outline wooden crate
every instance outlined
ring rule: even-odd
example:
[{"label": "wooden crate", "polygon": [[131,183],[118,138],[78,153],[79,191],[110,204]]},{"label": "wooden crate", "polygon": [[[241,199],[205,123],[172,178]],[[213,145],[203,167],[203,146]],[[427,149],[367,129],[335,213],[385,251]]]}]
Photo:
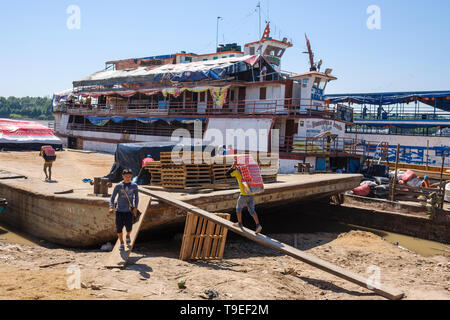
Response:
[{"label": "wooden crate", "polygon": [[231,178],[227,176],[227,172],[231,167],[233,165],[221,164],[213,164],[211,167],[211,179],[213,184],[228,184],[232,183],[236,181],[235,178]]},{"label": "wooden crate", "polygon": [[211,184],[211,174],[209,165],[163,165],[161,175],[162,185],[164,188],[168,188],[183,189],[187,187],[191,187]]},{"label": "wooden crate", "polygon": [[[211,156],[202,152],[190,152],[186,155],[181,151],[179,152],[164,152],[160,153],[160,160],[162,165],[180,165],[185,164],[190,165],[194,165],[211,164]],[[180,159],[183,163],[175,163],[172,158],[173,154],[175,157],[175,159]]]},{"label": "wooden crate", "polygon": [[161,174],[162,170],[161,163],[160,161],[153,161],[155,162],[150,162],[146,164],[145,168],[150,172],[151,177],[150,184],[156,186],[160,186],[162,183],[161,178]]},{"label": "wooden crate", "polygon": [[[180,260],[219,260],[223,258],[224,251],[228,229],[214,223],[189,212],[186,217],[186,221],[182,244],[180,252]],[[216,215],[222,218],[230,220],[230,214],[216,213]]]}]

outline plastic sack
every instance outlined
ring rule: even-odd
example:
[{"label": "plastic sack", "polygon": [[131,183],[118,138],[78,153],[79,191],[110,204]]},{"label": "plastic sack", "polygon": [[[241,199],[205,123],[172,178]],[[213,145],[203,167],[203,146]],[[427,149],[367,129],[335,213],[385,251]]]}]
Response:
[{"label": "plastic sack", "polygon": [[45,161],[55,161],[56,159],[56,153],[53,147],[51,146],[43,146],[42,148],[43,152],[43,156]]},{"label": "plastic sack", "polygon": [[362,196],[367,196],[369,195],[371,191],[370,186],[369,184],[364,184],[352,190],[355,195]]},{"label": "plastic sack", "polygon": [[414,178],[416,178],[416,174],[411,170],[408,170],[403,174],[402,179],[404,182],[407,182],[413,179]]}]

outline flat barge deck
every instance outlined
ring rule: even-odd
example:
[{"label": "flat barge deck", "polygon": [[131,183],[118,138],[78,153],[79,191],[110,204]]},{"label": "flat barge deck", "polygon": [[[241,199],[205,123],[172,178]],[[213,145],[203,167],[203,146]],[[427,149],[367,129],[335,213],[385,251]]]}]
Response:
[{"label": "flat barge deck", "polygon": [[[57,183],[47,183],[40,179],[32,177],[8,179],[9,176],[19,176],[18,172],[1,171],[0,176],[0,194],[8,200],[8,208],[0,217],[0,221],[40,238],[62,245],[73,247],[94,246],[111,240],[115,238],[114,218],[108,215],[109,198],[90,196],[92,189],[90,185],[81,183],[81,176],[78,183],[71,183],[62,179]],[[361,179],[361,175],[357,174],[350,175],[334,174],[320,174],[316,175],[280,175],[277,182],[266,185],[265,192],[256,196],[257,207],[270,206],[295,201],[327,197],[357,187]],[[232,189],[193,194],[175,192],[167,192],[171,197],[194,205],[202,209],[212,212],[230,212],[234,210],[239,193],[239,189]],[[147,215],[140,230],[144,231],[184,223],[186,212],[153,200],[147,211]]]}]

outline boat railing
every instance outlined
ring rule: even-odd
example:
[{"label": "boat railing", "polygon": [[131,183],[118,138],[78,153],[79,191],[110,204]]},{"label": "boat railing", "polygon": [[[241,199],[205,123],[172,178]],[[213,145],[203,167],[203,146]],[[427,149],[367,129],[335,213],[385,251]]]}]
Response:
[{"label": "boat railing", "polygon": [[350,138],[340,138],[330,139],[327,137],[318,138],[293,136],[294,137],[284,137],[283,145],[279,148],[281,152],[288,152],[312,155],[334,156],[343,155],[354,155],[363,156],[367,151],[367,146],[363,144],[361,140]]},{"label": "boat railing", "polygon": [[406,121],[425,121],[429,120],[440,121],[450,121],[450,112],[439,111],[437,112],[431,111],[427,111],[418,113],[414,112],[384,113],[364,113],[355,110],[354,115],[354,120],[375,121],[393,121],[397,120]]},{"label": "boat railing", "polygon": [[149,103],[129,103],[122,105],[92,104],[80,103],[73,103],[67,106],[67,113],[75,115],[107,116],[140,115],[144,117],[165,116],[179,116],[196,117],[201,116],[248,117],[263,116],[294,117],[318,117],[345,121],[345,119],[340,119],[340,114],[336,110],[319,105],[315,105],[312,100],[292,99],[274,99],[272,100],[260,100],[230,101],[221,106],[213,102],[196,102],[194,103],[167,101],[163,103],[159,102]]},{"label": "boat railing", "polygon": [[[102,126],[87,122],[85,123],[69,123],[66,128],[70,131],[76,130],[81,131],[100,132],[115,133],[122,134],[143,135],[147,135],[168,137],[172,136],[173,132],[180,127],[172,126],[162,128],[150,126],[141,126],[125,124],[117,124],[111,125],[107,124]],[[194,136],[194,129],[187,127],[185,129],[189,131],[192,136]]]}]

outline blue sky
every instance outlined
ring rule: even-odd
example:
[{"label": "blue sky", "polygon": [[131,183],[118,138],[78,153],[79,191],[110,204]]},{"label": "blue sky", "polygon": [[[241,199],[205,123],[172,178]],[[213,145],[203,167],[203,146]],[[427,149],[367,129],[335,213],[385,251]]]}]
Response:
[{"label": "blue sky", "polygon": [[[209,0],[177,1],[131,0],[127,1],[81,0],[56,0],[30,1],[17,0],[0,2],[0,96],[42,96],[71,87],[72,82],[104,68],[104,61],[132,57],[141,57],[185,51],[199,53],[214,52],[216,36],[216,17],[221,15],[224,19],[220,24],[220,42],[237,42],[242,45],[258,39],[258,15],[255,11],[257,0],[239,0],[217,1]],[[308,70],[308,57],[301,52],[305,50],[304,32],[308,34],[317,58],[323,58],[323,67],[331,67],[338,79],[327,88],[329,93],[397,91],[410,90],[450,90],[450,81],[448,74],[450,67],[450,20],[447,15],[450,11],[450,0],[419,1],[403,0],[347,0],[343,1],[327,0],[317,1],[295,0],[261,0],[263,24],[268,16],[272,23],[273,36],[286,36],[293,41],[294,47],[287,51],[282,62],[282,69],[300,73]],[[369,16],[366,12],[369,5],[378,5],[381,10],[381,30],[369,30],[365,24]],[[66,12],[69,5],[78,5],[81,11],[81,30],[70,30],[65,26],[69,16]]]}]

